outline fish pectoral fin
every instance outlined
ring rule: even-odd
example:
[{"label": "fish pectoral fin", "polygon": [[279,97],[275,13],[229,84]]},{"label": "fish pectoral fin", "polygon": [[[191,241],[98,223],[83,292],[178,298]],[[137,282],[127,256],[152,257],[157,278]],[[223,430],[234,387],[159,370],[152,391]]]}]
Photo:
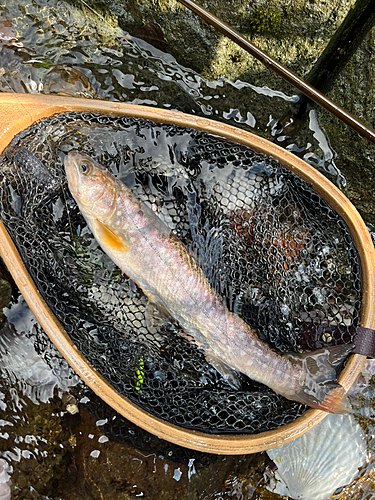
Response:
[{"label": "fish pectoral fin", "polygon": [[219,359],[215,356],[211,354],[206,353],[205,356],[208,363],[214,367],[227,382],[232,388],[237,390],[241,387],[241,382],[237,372],[226,364],[226,363]]},{"label": "fish pectoral fin", "polygon": [[121,252],[125,252],[128,251],[128,247],[122,237],[109,228],[103,223],[97,219],[95,220],[96,230],[98,237],[99,241],[104,245],[102,246],[108,247],[113,250]]},{"label": "fish pectoral fin", "polygon": [[145,312],[146,323],[147,327],[152,327],[161,326],[166,323],[170,321],[172,317],[168,310],[159,302],[154,299],[152,295],[145,293],[148,298],[148,303],[146,307]]}]

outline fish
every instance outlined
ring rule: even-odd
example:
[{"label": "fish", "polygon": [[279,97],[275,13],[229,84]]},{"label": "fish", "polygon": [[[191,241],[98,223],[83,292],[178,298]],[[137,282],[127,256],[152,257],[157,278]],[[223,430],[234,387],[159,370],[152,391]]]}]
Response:
[{"label": "fish", "polygon": [[87,154],[72,150],[65,156],[64,163],[68,187],[90,229],[101,248],[124,273],[140,287],[148,299],[146,318],[156,311],[177,321],[183,329],[183,335],[199,346],[204,352],[208,361],[235,386],[235,372],[240,372],[261,383],[288,399],[332,413],[345,413],[351,411],[350,403],[345,395],[346,391],[336,380],[335,366],[347,356],[352,346],[338,346],[307,353],[278,353],[260,339],[255,330],[238,315],[229,310],[222,299],[210,285],[206,276],[192,253],[175,235],[150,207],[143,202],[123,183]]}]

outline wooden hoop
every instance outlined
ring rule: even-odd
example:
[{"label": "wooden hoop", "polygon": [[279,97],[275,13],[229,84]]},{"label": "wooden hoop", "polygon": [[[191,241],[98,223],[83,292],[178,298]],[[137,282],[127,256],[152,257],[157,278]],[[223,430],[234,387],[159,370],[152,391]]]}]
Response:
[{"label": "wooden hoop", "polygon": [[[0,99],[0,155],[16,134],[29,127],[37,120],[68,111],[83,112],[95,112],[116,116],[127,116],[187,127],[211,133],[233,142],[245,145],[257,152],[267,154],[311,185],[346,222],[360,255],[362,274],[363,296],[360,318],[360,326],[375,329],[375,299],[374,250],[371,238],[363,221],[354,206],[330,181],[312,167],[289,152],[270,142],[240,129],[208,119],[172,111],[122,103],[44,95],[10,94],[2,93]],[[220,436],[184,429],[152,416],[119,394],[91,365],[73,343],[42,298],[26,269],[4,225],[0,221],[0,253],[22,294],[41,325],[59,351],[75,371],[95,393],[119,413],[137,425],[161,438],[182,446],[205,452],[230,455],[260,452],[281,445],[298,437],[322,420],[328,414],[311,408],[293,422],[274,430],[252,435]],[[339,378],[340,384],[347,390],[353,385],[367,357],[355,354],[351,355]]]}]

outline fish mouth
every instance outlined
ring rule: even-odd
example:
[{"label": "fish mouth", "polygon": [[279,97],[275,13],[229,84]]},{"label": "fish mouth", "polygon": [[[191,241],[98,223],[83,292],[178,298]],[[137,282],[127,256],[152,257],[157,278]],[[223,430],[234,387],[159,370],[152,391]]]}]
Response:
[{"label": "fish mouth", "polygon": [[80,152],[71,152],[65,157],[64,162],[65,171],[68,183],[69,188],[72,194],[78,192],[78,181],[79,177],[78,172],[78,163],[80,156]]}]

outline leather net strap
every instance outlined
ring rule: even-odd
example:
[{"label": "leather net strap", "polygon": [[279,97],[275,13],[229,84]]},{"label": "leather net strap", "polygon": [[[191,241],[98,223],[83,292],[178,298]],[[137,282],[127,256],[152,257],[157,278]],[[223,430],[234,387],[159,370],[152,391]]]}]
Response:
[{"label": "leather net strap", "polygon": [[375,358],[375,330],[368,328],[362,327],[358,327],[356,336],[354,340],[355,346],[354,350],[351,352],[358,354],[364,355],[371,358]]}]

